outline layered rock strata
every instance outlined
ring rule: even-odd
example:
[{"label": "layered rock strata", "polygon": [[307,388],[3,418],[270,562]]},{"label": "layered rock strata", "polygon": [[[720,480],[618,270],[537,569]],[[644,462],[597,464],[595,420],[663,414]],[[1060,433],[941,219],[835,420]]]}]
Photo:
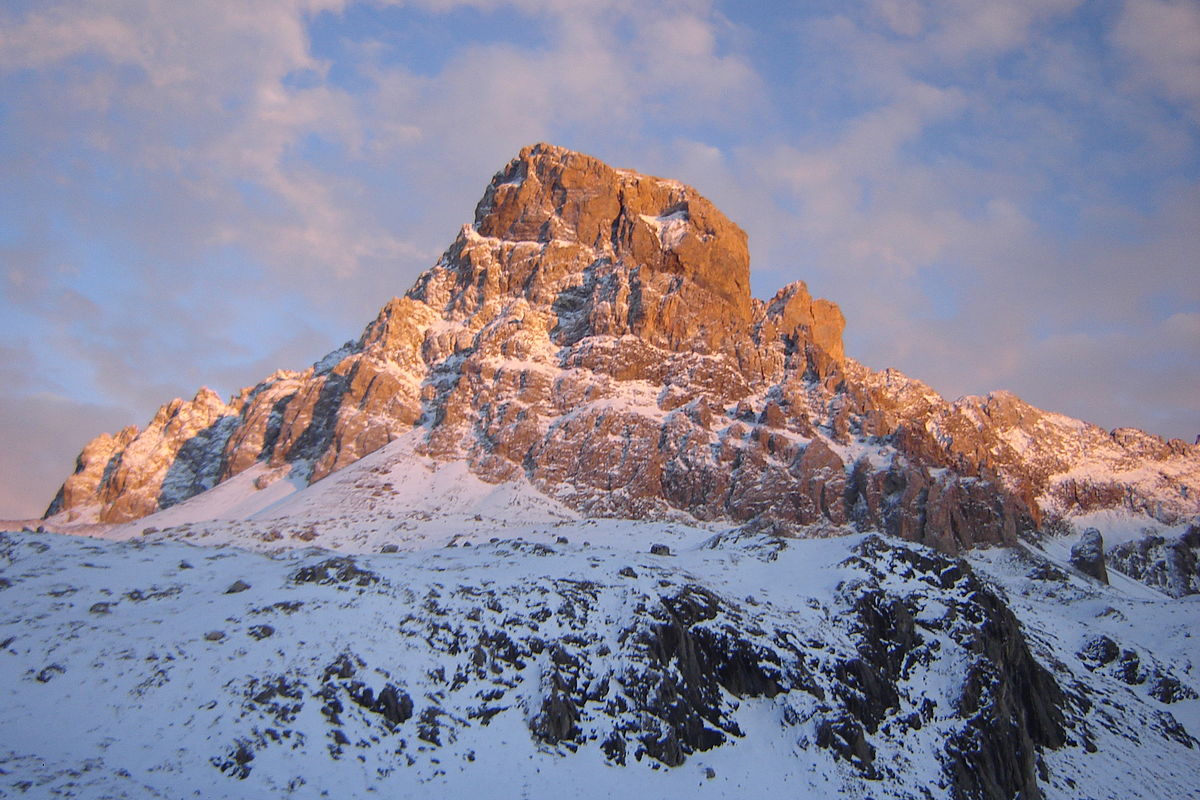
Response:
[{"label": "layered rock strata", "polygon": [[224,403],[209,391],[166,405],[143,432],[131,428],[90,442],[46,514],[111,522],[131,520],[181,501],[261,462],[313,482],[419,427],[429,456],[467,460],[476,474],[495,482],[523,474],[544,491],[589,514],[642,518],[680,514],[817,534],[873,528],[950,551],[980,543],[1008,543],[1054,516],[1107,508],[1129,509],[1171,523],[1200,512],[1200,447],[1123,428],[1109,433],[1083,422],[1043,412],[1004,392],[948,403],[928,387],[893,370],[874,372],[844,355],[842,314],[834,303],[812,297],[803,282],[792,283],[766,302],[751,298],[746,234],[693,189],[680,183],[617,169],[578,153],[541,143],[525,149],[491,180],[470,224],[404,297],[390,300],[361,336],[304,372],[280,372]]}]

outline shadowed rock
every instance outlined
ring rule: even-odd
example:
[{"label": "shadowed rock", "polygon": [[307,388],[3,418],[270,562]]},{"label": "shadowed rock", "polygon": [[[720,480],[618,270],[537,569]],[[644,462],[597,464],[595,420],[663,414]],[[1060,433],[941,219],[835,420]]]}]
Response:
[{"label": "shadowed rock", "polygon": [[1107,554],[1108,564],[1122,573],[1161,590],[1172,597],[1180,597],[1200,593],[1200,525],[1193,524],[1179,538],[1173,539],[1157,535],[1144,536],[1112,547]]},{"label": "shadowed rock", "polygon": [[1095,528],[1088,528],[1083,533],[1079,541],[1072,548],[1070,555],[1071,564],[1082,573],[1105,584],[1109,583],[1105,562],[1103,539],[1101,533]]}]

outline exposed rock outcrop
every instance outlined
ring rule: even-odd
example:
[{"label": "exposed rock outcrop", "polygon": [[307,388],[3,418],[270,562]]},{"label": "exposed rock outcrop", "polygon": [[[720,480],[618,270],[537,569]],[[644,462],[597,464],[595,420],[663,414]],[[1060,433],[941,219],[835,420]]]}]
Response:
[{"label": "exposed rock outcrop", "polygon": [[1070,563],[1081,572],[1105,584],[1109,583],[1106,567],[1103,540],[1101,533],[1095,528],[1088,528],[1083,533],[1080,539],[1072,548],[1070,555]]},{"label": "exposed rock outcrop", "polygon": [[542,144],[526,148],[491,181],[470,224],[404,297],[391,300],[360,337],[304,372],[281,372],[224,403],[209,391],[165,406],[145,430],[100,437],[86,447],[47,515],[113,522],[134,519],[178,502],[261,462],[313,482],[418,427],[425,436],[425,455],[466,460],[478,475],[497,482],[523,474],[544,491],[587,513],[641,518],[686,513],[702,520],[765,521],[792,533],[875,529],[951,551],[981,543],[1011,544],[1050,512],[1064,514],[1124,507],[1171,523],[1200,512],[1200,450],[1123,428],[1113,432],[1038,410],[1005,393],[947,403],[929,388],[894,371],[875,372],[844,356],[842,312],[797,281],[766,302],[751,298],[746,234],[693,189],[676,182],[612,168],[589,156]]},{"label": "exposed rock outcrop", "polygon": [[[538,745],[565,756],[598,745],[608,763],[625,766],[647,761],[673,767],[749,736],[739,722],[742,703],[758,698],[773,700],[777,718],[800,749],[814,746],[821,760],[839,764],[845,785],[911,782],[896,754],[920,742],[937,747],[935,778],[942,796],[963,800],[1042,797],[1037,766],[1040,755],[1069,746],[1067,728],[1081,722],[1054,676],[1033,658],[1022,627],[1001,599],[963,561],[871,536],[858,543],[838,568],[844,576],[826,608],[814,599],[808,614],[757,602],[742,602],[670,571],[661,572],[651,592],[630,584],[539,578],[518,586],[496,581],[445,596],[437,592],[396,599],[421,611],[403,615],[397,632],[402,648],[416,642],[437,654],[438,670],[415,671],[407,661],[370,664],[347,652],[322,670],[319,690],[286,684],[281,676],[255,681],[246,689],[246,715],[252,721],[277,713],[276,696],[316,697],[330,728],[371,731],[370,737],[332,737],[335,760],[410,735],[441,749],[453,743],[468,725],[488,725],[494,717],[531,705],[525,722]],[[432,682],[439,694],[411,692],[417,680]],[[931,684],[950,686],[946,697],[926,691]],[[536,702],[522,704],[522,691],[532,691]],[[254,750],[270,750],[276,743],[261,740]],[[322,572],[329,561],[300,568]],[[378,696],[369,684],[385,682]]]},{"label": "exposed rock outcrop", "polygon": [[1178,539],[1157,535],[1150,535],[1116,545],[1107,551],[1107,558],[1112,567],[1126,575],[1158,589],[1173,597],[1200,594],[1200,525],[1192,524]]}]

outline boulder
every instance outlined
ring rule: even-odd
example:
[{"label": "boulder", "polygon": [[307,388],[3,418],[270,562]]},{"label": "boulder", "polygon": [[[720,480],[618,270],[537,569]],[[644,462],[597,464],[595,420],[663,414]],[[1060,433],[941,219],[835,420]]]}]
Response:
[{"label": "boulder", "polygon": [[1071,564],[1082,573],[1105,584],[1109,583],[1106,567],[1102,535],[1097,528],[1087,528],[1083,533],[1080,539],[1072,548],[1070,555]]}]

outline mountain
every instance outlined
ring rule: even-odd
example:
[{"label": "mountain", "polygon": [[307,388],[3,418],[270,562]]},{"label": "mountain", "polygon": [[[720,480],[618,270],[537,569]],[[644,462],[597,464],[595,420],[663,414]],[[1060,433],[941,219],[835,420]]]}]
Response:
[{"label": "mountain", "polygon": [[144,431],[132,427],[88,443],[46,514],[53,522],[126,522],[168,508],[259,464],[272,469],[257,480],[317,481],[400,437],[420,431],[420,452],[442,461],[464,460],[475,475],[494,483],[525,477],[541,492],[591,516],[721,521],[807,535],[876,530],[951,552],[979,544],[1015,544],[1019,536],[1098,512],[1119,512],[1155,526],[1179,525],[1200,513],[1200,447],[1124,428],[1111,431],[1034,408],[1006,392],[948,402],[930,388],[894,370],[873,371],[844,355],[842,313],[833,302],[812,298],[803,281],[786,286],[767,302],[750,297],[747,236],[692,187],[612,167],[579,153],[541,143],[525,149],[491,180],[470,224],[404,297],[390,301],[360,337],[303,372],[279,372],[225,402],[209,390],[163,406]]},{"label": "mountain", "polygon": [[1000,394],[949,401],[894,370],[875,372],[844,355],[841,311],[796,282],[764,302],[750,297],[746,235],[689,186],[624,170],[548,144],[525,149],[490,182],[472,223],[403,298],[392,299],[362,335],[303,372],[281,372],[225,401],[209,390],[165,405],[150,424],[89,442],[38,530],[0,533],[0,795],[104,797],[421,797],[532,798],[832,796],[894,800],[1144,800],[1194,796],[1200,768],[1200,506],[1200,452],[1129,428],[1108,432]]}]

